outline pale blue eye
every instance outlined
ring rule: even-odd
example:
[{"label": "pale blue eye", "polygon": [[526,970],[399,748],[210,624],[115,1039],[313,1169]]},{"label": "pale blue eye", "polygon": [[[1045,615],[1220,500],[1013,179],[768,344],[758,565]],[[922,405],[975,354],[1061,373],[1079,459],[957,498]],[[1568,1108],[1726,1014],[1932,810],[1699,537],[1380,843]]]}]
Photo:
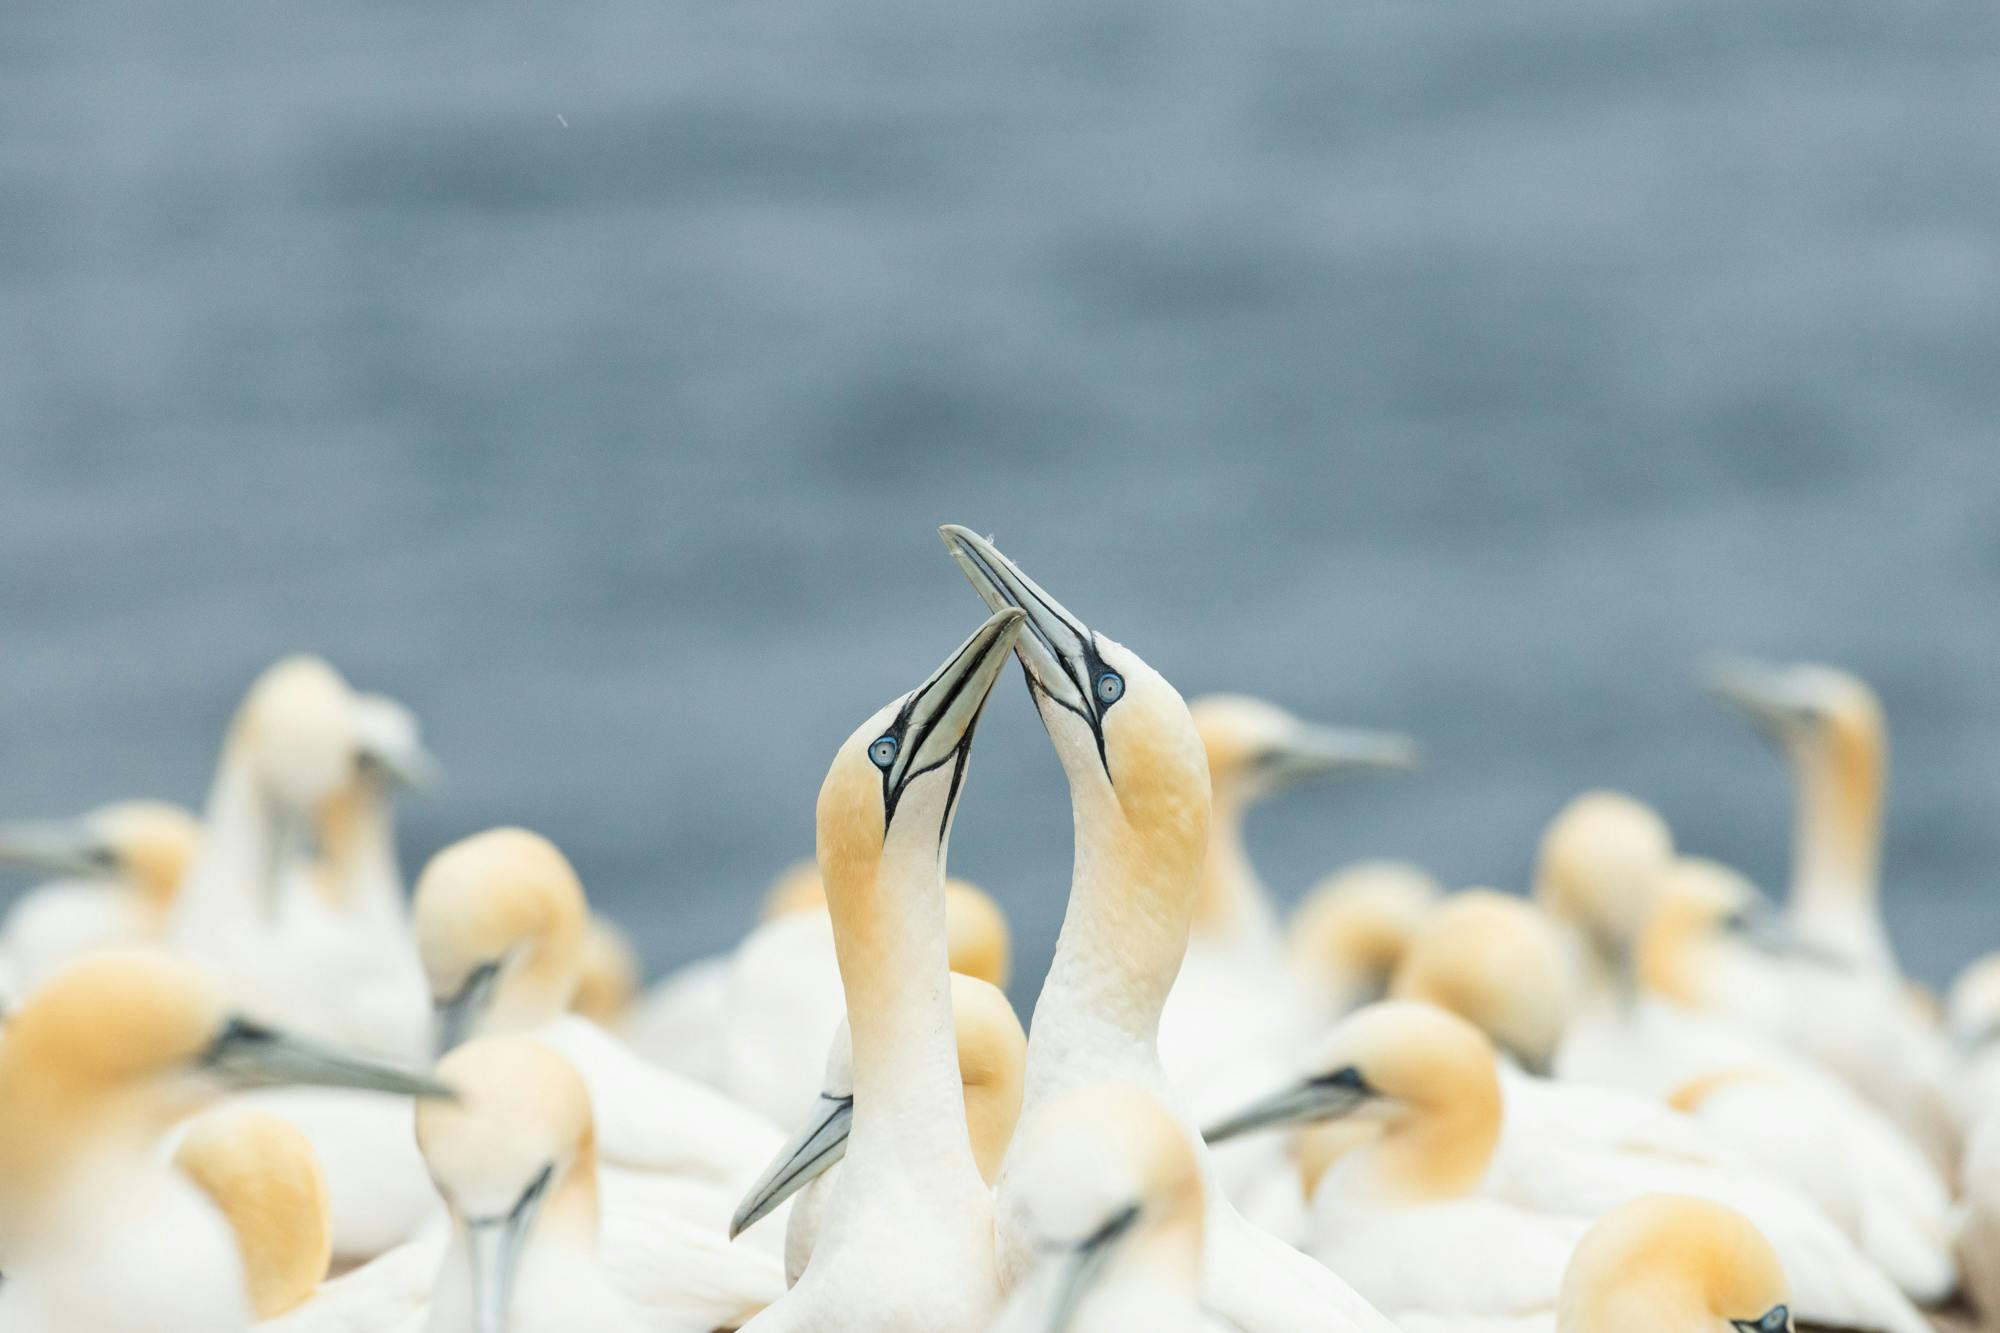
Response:
[{"label": "pale blue eye", "polygon": [[880,768],[887,770],[895,759],[899,748],[897,739],[891,735],[884,735],[871,744],[869,751],[870,758]]},{"label": "pale blue eye", "polygon": [[1125,686],[1122,677],[1115,672],[1108,670],[1099,675],[1095,683],[1095,692],[1099,701],[1107,706],[1114,703],[1122,696]]}]

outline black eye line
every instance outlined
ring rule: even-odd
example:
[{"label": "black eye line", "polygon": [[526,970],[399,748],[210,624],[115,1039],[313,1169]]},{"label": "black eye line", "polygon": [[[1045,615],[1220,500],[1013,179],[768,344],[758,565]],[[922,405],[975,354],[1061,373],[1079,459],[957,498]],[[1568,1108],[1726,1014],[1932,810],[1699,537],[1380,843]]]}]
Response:
[{"label": "black eye line", "polygon": [[[891,823],[902,792],[915,779],[942,766],[948,760],[957,757],[957,768],[954,774],[951,796],[955,797],[962,777],[964,758],[978,721],[976,716],[951,752],[923,769],[905,772],[900,780],[891,784],[891,769],[895,766],[881,767],[884,793],[884,823],[885,833]],[[928,686],[913,693],[903,705],[890,729],[883,734],[897,737],[899,758],[903,745],[912,741],[920,748],[929,731],[910,739],[904,735],[916,703],[926,692]],[[960,673],[932,714],[934,719],[949,711],[970,682],[971,673]],[[947,666],[955,665],[964,654],[962,650]],[[951,807],[948,799],[946,810],[948,819]],[[940,844],[944,838],[940,827]]]}]

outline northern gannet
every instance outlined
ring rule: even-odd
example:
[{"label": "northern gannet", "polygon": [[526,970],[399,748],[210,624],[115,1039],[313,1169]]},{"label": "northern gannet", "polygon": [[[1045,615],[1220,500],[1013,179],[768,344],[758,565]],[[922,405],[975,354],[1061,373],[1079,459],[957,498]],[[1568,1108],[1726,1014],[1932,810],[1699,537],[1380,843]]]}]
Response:
[{"label": "northern gannet", "polygon": [[1656,1193],[1627,1203],[1596,1222],[1578,1244],[1562,1281],[1555,1333],[1792,1333],[1791,1282],[1768,1240],[1740,1213],[1708,1200]]},{"label": "northern gannet", "polygon": [[1303,981],[1314,1036],[1359,1005],[1381,999],[1407,947],[1443,895],[1437,880],[1420,866],[1400,860],[1368,860],[1347,865],[1321,878],[1301,899],[1286,923],[1286,948],[1292,972]]},{"label": "northern gannet", "polygon": [[1023,623],[1019,610],[996,612],[915,691],[877,711],[839,747],[822,786],[817,807],[817,857],[833,922],[852,1045],[854,1110],[839,1189],[830,1202],[810,1261],[797,1286],[748,1326],[755,1333],[969,1333],[983,1328],[1001,1297],[995,1263],[992,1196],[972,1153],[954,1046],[943,885],[948,838],[978,717]]},{"label": "northern gannet", "polygon": [[[795,1283],[808,1262],[827,1208],[841,1178],[836,1166],[846,1151],[854,1105],[851,1038],[844,1021],[835,1033],[815,1108],[747,1195],[731,1220],[731,1236],[738,1235],[797,1194],[786,1230],[785,1256],[788,1281]],[[950,979],[958,1065],[971,1146],[982,1179],[993,1184],[1013,1135],[1021,1104],[1026,1035],[1004,993],[987,981],[954,971]]]},{"label": "northern gannet", "polygon": [[[1077,852],[1060,941],[1031,1022],[1023,1115],[1084,1083],[1118,1078],[1145,1086],[1175,1105],[1157,1048],[1160,1015],[1185,952],[1212,811],[1207,761],[1192,719],[1177,690],[1134,653],[1083,625],[987,541],[961,527],[940,530],[950,552],[989,607],[1023,609],[1028,619],[1016,645],[1030,693],[1068,778]],[[1203,1298],[1216,1313],[1253,1333],[1387,1328],[1386,1322],[1337,1278],[1243,1218],[1218,1189],[1209,1189]],[[1003,1167],[996,1215],[1003,1275],[1016,1280],[1028,1266],[1034,1236],[1023,1202]],[[1205,1174],[1211,1170],[1205,1150],[1196,1150]]]},{"label": "northern gannet", "polygon": [[174,1151],[173,1166],[207,1196],[230,1226],[240,1254],[251,1308],[257,1321],[267,1321],[309,1303],[326,1274],[333,1254],[326,1179],[309,1139],[286,1119],[264,1111],[226,1107],[205,1113],[189,1125]]},{"label": "northern gannet", "polygon": [[637,994],[640,969],[638,953],[629,935],[614,921],[600,913],[592,912],[587,922],[583,944],[578,987],[569,1007],[575,1012],[607,1029],[616,1030],[628,1015]]},{"label": "northern gannet", "polygon": [[81,960],[44,986],[11,1016],[0,1050],[0,1253],[6,1254],[6,1279],[0,1287],[0,1324],[13,1333],[138,1328],[154,1333],[224,1333],[246,1326],[252,1314],[234,1236],[209,1201],[165,1160],[164,1138],[178,1121],[210,1104],[231,1088],[269,1084],[313,1084],[419,1096],[446,1094],[439,1083],[232,1015],[218,987],[191,962],[155,951],[105,951]]},{"label": "northern gannet", "polygon": [[106,806],[74,820],[28,821],[0,824],[0,860],[63,877],[23,893],[7,912],[0,948],[12,984],[24,995],[80,956],[95,949],[155,941],[164,933],[168,914],[199,839],[200,825],[188,811],[165,802],[131,801]]},{"label": "northern gannet", "polygon": [[1912,1305],[1831,1221],[1783,1183],[1638,1150],[1581,1143],[1562,1133],[1502,1136],[1506,1105],[1493,1046],[1479,1030],[1447,1011],[1414,1001],[1388,1001],[1357,1011],[1321,1044],[1302,1078],[1215,1126],[1211,1140],[1267,1126],[1356,1117],[1381,1120],[1382,1131],[1334,1164],[1314,1196],[1315,1253],[1389,1313],[1490,1319],[1531,1316],[1551,1308],[1571,1252],[1589,1222],[1639,1195],[1654,1192],[1688,1193],[1725,1202],[1751,1216],[1782,1257],[1799,1293],[1797,1307],[1809,1320],[1844,1327],[1921,1333],[1928,1326]]},{"label": "northern gannet", "polygon": [[1014,1168],[1035,1238],[1038,1265],[1016,1289],[992,1326],[993,1333],[1216,1333],[1227,1327],[1203,1314],[1199,1294],[1205,1211],[1200,1167],[1180,1122],[1154,1095],[1135,1085],[1113,1083],[1082,1087],[1053,1100],[1024,1129]]}]

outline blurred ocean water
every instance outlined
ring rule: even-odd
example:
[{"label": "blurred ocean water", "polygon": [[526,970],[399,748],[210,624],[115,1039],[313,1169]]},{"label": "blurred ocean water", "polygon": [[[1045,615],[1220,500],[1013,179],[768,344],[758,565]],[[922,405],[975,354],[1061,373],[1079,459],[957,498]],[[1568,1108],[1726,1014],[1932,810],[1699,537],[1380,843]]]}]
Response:
[{"label": "blurred ocean water", "polygon": [[[1085,0],[981,10],[875,3],[246,3],[160,9],[109,0],[10,0],[0,30],[0,813],[53,814],[140,792],[199,801],[233,698],[270,657],[305,646],[418,708],[452,776],[445,796],[407,807],[411,857],[500,820],[542,828],[571,851],[595,897],[636,928],[655,967],[717,948],[743,930],[768,877],[811,848],[813,796],[833,746],[876,706],[915,683],[981,614],[930,530],[945,519],[985,529],[1093,626],[1138,650],[1189,692],[1242,688],[1327,720],[1410,729],[1427,747],[1419,776],[1293,795],[1256,818],[1259,864],[1283,894],[1355,855],[1414,854],[1452,883],[1523,884],[1541,821],[1584,785],[1618,784],[1660,803],[1686,843],[1782,883],[1790,808],[1780,765],[1693,688],[1694,661],[1717,646],[1845,662],[1878,683],[1895,727],[1887,892],[1899,946],[1934,980],[2000,940],[2000,449],[2000,10],[1975,4],[1545,0],[1502,6]],[[953,868],[995,890],[1016,918],[1030,988],[1058,925],[1070,848],[1062,779],[1017,682],[1006,682],[983,729],[954,843]]]}]

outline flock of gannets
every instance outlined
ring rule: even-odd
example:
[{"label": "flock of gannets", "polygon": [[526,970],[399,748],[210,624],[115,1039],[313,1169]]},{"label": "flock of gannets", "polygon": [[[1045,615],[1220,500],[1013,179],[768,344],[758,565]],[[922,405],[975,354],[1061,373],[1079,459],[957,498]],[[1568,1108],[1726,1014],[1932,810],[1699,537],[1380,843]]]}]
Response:
[{"label": "flock of gannets", "polygon": [[[862,723],[836,751],[817,802],[817,862],[785,872],[739,947],[640,991],[635,953],[549,840],[520,828],[477,832],[434,856],[406,901],[393,830],[395,792],[435,773],[409,712],[308,657],[284,660],[259,678],[231,723],[202,818],[150,801],[0,828],[0,857],[65,876],[17,899],[0,939],[0,1333],[416,1333],[712,1333],[1361,1333],[1777,1333],[1812,1327],[1907,1333],[2000,1312],[2000,957],[1972,967],[1942,1007],[1899,974],[1877,896],[1885,724],[1868,687],[1832,668],[1720,664],[1711,684],[1781,744],[1798,778],[1795,882],[1781,911],[1729,867],[1679,854],[1661,816],[1629,795],[1587,792],[1543,832],[1529,896],[1442,888],[1415,864],[1369,861],[1329,875],[1282,921],[1247,854],[1242,822],[1255,801],[1308,777],[1410,766],[1404,737],[1316,726],[1241,695],[1186,702],[1149,664],[1072,615],[987,540],[946,526],[945,545],[992,613],[940,668]],[[1026,1031],[1006,998],[1011,942],[999,905],[944,869],[977,721],[1010,654],[1064,767],[1076,854],[1060,941]]]}]

